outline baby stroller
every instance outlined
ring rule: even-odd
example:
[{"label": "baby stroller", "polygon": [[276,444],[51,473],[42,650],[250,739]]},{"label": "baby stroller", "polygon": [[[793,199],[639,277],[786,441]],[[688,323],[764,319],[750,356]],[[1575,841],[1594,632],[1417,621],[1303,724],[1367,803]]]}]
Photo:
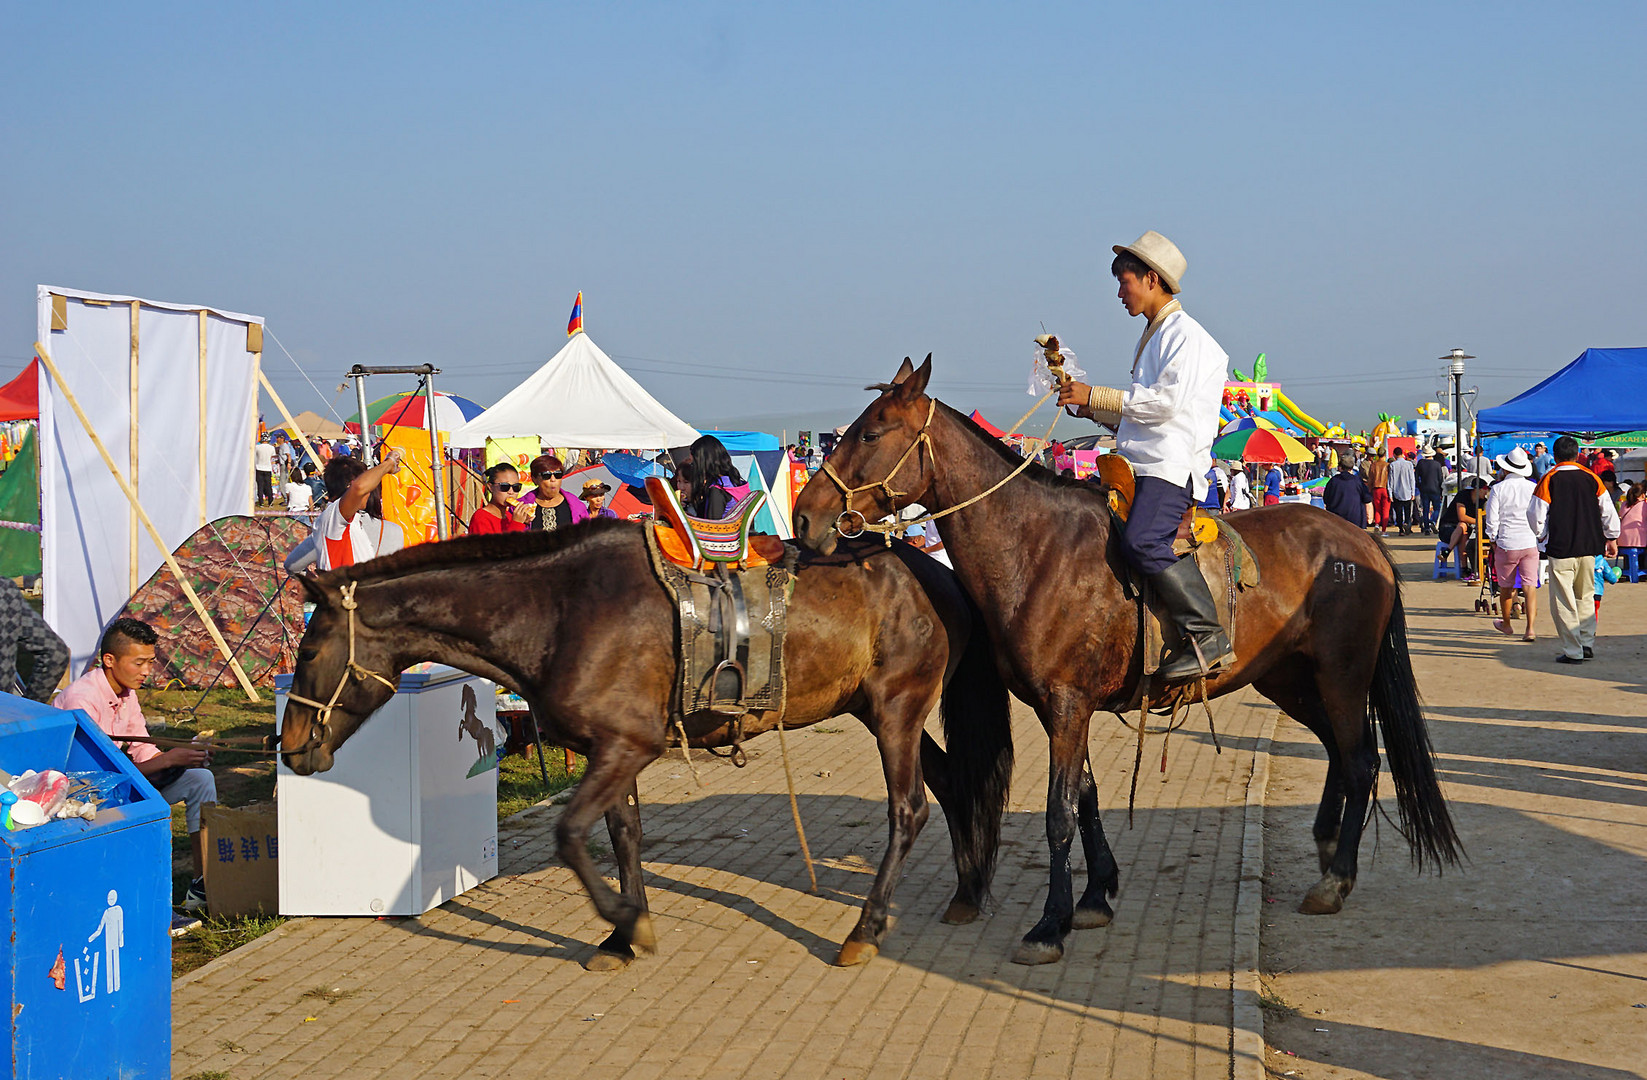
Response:
[{"label": "baby stroller", "polygon": [[[1499,590],[1504,587],[1500,582],[1493,558],[1494,545],[1489,540],[1483,553],[1483,566],[1480,573],[1481,589],[1475,603],[1475,611],[1479,613],[1493,613],[1498,605]],[[1508,610],[1498,616],[1508,622],[1524,618],[1526,614],[1526,588],[1518,569],[1513,584],[1514,591]]]}]

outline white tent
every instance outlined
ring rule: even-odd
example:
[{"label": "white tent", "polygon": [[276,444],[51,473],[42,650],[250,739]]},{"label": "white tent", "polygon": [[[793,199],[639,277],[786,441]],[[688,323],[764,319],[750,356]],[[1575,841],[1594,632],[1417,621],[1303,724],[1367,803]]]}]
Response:
[{"label": "white tent", "polygon": [[579,331],[547,363],[498,402],[449,436],[448,444],[455,447],[482,447],[488,438],[538,436],[544,443],[559,447],[593,449],[660,449],[692,443],[700,434],[661,405],[584,334]]}]

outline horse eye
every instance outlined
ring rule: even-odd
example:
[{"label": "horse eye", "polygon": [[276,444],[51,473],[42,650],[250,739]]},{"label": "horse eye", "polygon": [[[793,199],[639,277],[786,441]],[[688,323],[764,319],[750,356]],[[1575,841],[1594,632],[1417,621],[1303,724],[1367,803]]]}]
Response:
[{"label": "horse eye", "polygon": [[313,648],[303,648],[298,651],[298,658],[299,662],[306,663],[313,662],[318,655],[318,650]]},{"label": "horse eye", "polygon": [[865,443],[872,443],[877,441],[882,436],[877,432],[866,431],[861,433],[860,440]]}]

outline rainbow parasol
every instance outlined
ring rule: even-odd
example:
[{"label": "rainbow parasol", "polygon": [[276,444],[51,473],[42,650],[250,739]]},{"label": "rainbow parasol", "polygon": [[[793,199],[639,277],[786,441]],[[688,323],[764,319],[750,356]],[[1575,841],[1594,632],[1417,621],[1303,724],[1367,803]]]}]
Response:
[{"label": "rainbow parasol", "polygon": [[1295,439],[1281,431],[1269,428],[1252,427],[1223,434],[1212,445],[1212,456],[1219,459],[1266,463],[1295,463],[1313,461],[1315,455]]}]

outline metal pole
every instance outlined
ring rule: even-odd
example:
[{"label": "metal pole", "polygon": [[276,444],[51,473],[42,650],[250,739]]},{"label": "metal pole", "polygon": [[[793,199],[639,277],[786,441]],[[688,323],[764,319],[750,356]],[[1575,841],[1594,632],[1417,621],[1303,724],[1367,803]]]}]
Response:
[{"label": "metal pole", "polygon": [[367,401],[364,386],[364,374],[351,373],[348,377],[354,378],[359,414],[360,437],[362,448],[362,461],[368,467],[375,465],[369,435],[369,420],[367,414]]},{"label": "metal pole", "polygon": [[426,418],[431,446],[431,464],[434,475],[433,491],[436,514],[437,539],[446,540],[449,534],[447,514],[444,493],[444,460],[436,416],[436,397],[432,374],[425,376],[426,394]]}]

